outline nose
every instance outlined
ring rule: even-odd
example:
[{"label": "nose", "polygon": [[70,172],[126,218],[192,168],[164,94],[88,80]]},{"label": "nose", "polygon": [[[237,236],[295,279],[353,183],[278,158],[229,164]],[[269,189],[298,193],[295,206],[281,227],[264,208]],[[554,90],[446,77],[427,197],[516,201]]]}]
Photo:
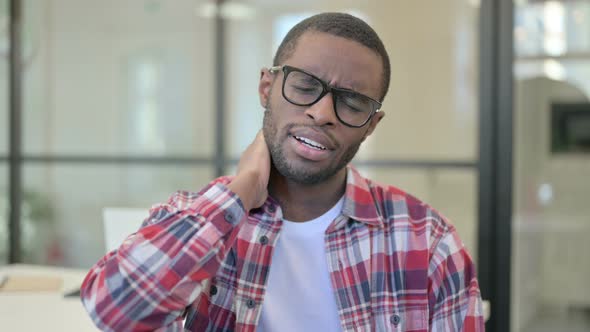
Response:
[{"label": "nose", "polygon": [[305,110],[305,114],[314,121],[316,125],[321,126],[327,125],[332,126],[338,122],[338,120],[335,113],[334,102],[332,93],[328,93],[322,97],[319,101],[314,104],[310,106]]}]

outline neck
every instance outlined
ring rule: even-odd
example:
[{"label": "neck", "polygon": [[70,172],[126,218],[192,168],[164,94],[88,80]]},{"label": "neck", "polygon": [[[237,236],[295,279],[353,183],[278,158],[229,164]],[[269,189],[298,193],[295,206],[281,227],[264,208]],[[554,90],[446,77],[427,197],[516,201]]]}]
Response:
[{"label": "neck", "polygon": [[344,168],[328,179],[320,183],[314,184],[305,184],[297,183],[284,177],[272,166],[269,182],[269,194],[280,203],[284,218],[288,220],[298,222],[309,221],[322,215],[335,205],[345,192],[346,186],[346,168]]}]

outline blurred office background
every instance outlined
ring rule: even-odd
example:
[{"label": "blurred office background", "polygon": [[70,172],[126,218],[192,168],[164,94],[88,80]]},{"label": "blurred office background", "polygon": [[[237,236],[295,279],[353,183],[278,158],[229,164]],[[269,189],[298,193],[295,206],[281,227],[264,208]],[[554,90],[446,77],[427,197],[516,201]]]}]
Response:
[{"label": "blurred office background", "polygon": [[[243,0],[239,1],[165,0],[92,1],[88,0],[0,0],[0,257],[0,264],[23,263],[88,268],[105,253],[102,213],[104,207],[146,208],[163,201],[177,189],[197,190],[218,175],[232,173],[240,154],[261,126],[263,111],[258,101],[257,88],[260,67],[269,66],[276,47],[290,27],[306,16],[323,11],[345,11],[363,18],[379,32],[390,54],[392,66],[391,88],[382,109],[388,114],[360,151],[354,163],[366,176],[401,187],[432,205],[452,220],[478,265],[483,296],[491,301],[492,313],[488,331],[590,331],[590,288],[585,281],[590,274],[590,23],[590,1],[394,0],[369,1],[335,0],[311,1]],[[19,46],[21,68],[12,75],[11,43]],[[11,102],[21,120],[11,127]],[[22,30],[11,38],[10,23],[16,21]],[[17,220],[9,214],[10,206],[21,206]],[[20,173],[20,181],[9,190],[11,175]],[[18,250],[9,244],[18,232]],[[11,6],[20,6],[20,15],[10,11]],[[21,138],[11,144],[9,133]]]}]

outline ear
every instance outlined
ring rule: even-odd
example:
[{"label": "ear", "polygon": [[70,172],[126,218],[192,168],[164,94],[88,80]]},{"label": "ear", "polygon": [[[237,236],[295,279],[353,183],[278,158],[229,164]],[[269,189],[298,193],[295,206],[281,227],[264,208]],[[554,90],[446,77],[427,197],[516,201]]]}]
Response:
[{"label": "ear", "polygon": [[362,141],[364,141],[367,137],[371,135],[377,126],[378,123],[384,118],[385,114],[383,111],[379,111],[372,117],[368,125],[368,127],[363,137]]},{"label": "ear", "polygon": [[259,87],[258,89],[260,102],[262,107],[266,108],[268,104],[270,96],[270,93],[273,81],[273,76],[267,68],[262,68],[260,72],[260,76]]}]

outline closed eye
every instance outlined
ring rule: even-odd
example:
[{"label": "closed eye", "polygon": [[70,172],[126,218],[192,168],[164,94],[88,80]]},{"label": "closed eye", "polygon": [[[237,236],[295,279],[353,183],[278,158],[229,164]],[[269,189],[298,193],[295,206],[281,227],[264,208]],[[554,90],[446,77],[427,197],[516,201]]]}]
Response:
[{"label": "closed eye", "polygon": [[319,91],[317,87],[303,86],[296,85],[292,85],[292,88],[296,90],[298,92],[308,94],[314,94],[318,92]]},{"label": "closed eye", "polygon": [[346,96],[341,96],[339,99],[349,110],[358,113],[363,113],[370,109],[370,105],[363,100],[357,96],[358,97]]}]

